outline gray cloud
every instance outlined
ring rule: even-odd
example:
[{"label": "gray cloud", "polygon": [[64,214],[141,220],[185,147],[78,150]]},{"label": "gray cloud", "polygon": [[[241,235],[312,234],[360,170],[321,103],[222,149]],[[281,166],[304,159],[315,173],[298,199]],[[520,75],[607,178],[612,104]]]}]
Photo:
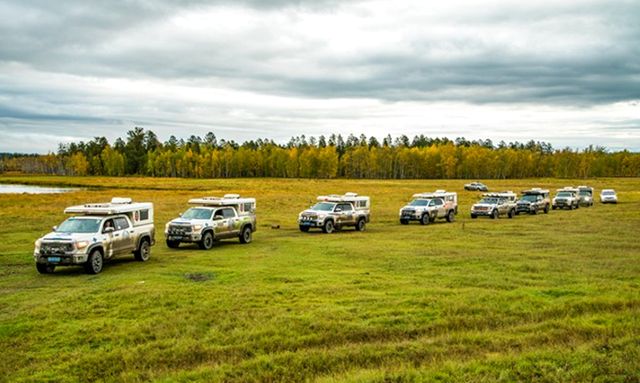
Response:
[{"label": "gray cloud", "polygon": [[[130,124],[141,123],[170,132],[174,129],[228,130],[235,140],[261,133],[280,136],[330,129],[330,124],[358,127],[370,123],[364,120],[374,107],[362,109],[328,107],[288,110],[262,105],[243,106],[241,101],[229,102],[214,94],[183,101],[165,94],[132,93],[122,90],[134,81],[197,89],[223,89],[298,100],[376,100],[384,104],[419,103],[426,112],[435,103],[449,102],[472,105],[522,105],[586,110],[640,99],[640,27],[637,22],[640,6],[637,1],[589,1],[518,3],[513,2],[432,4],[417,2],[280,0],[276,1],[91,1],[72,0],[63,2],[10,0],[0,3],[0,12],[5,20],[0,26],[0,66],[6,74],[0,73],[0,122],[7,131],[68,123],[75,128],[85,125],[97,132],[106,127],[130,128]],[[618,126],[632,132],[628,115],[607,117],[599,113],[591,130]],[[112,79],[123,80],[126,84],[93,89]],[[402,122],[390,119],[387,123],[402,126]]]}]

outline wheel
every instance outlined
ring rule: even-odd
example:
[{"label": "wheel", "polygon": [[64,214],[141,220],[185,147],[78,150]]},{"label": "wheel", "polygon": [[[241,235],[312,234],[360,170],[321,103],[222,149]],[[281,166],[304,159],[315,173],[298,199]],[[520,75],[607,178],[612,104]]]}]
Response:
[{"label": "wheel", "polygon": [[448,213],[446,218],[447,222],[453,222],[455,219],[455,214],[453,210],[450,210]]},{"label": "wheel", "polygon": [[137,261],[145,262],[145,261],[149,260],[150,256],[150,251],[151,251],[149,242],[147,239],[143,239],[140,244],[139,249],[134,252],[134,256]]},{"label": "wheel", "polygon": [[300,231],[304,232],[308,232],[309,230],[309,226],[305,226],[301,225],[299,227]]},{"label": "wheel", "polygon": [[569,206],[569,210],[573,210],[574,208],[573,204],[570,204]]},{"label": "wheel", "polygon": [[322,228],[323,233],[325,233],[329,234],[333,232],[334,228],[334,226],[333,221],[329,220],[327,220],[324,224]]},{"label": "wheel", "polygon": [[544,209],[544,213],[547,214],[549,213],[549,205],[547,205],[549,204],[545,205]]},{"label": "wheel", "polygon": [[515,215],[519,215],[520,213],[521,212],[517,211],[516,210]]},{"label": "wheel", "polygon": [[516,210],[513,209],[509,210],[508,214],[508,218],[512,219],[515,215],[515,211]]},{"label": "wheel", "polygon": [[49,274],[53,273],[55,269],[55,265],[51,265],[45,264],[36,263],[36,267],[37,271],[41,274]]},{"label": "wheel", "polygon": [[409,223],[409,221],[405,219],[400,219],[400,223],[404,225],[408,225]]},{"label": "wheel", "polygon": [[205,250],[209,250],[213,247],[214,239],[213,235],[211,231],[207,231],[203,236],[200,242],[198,242],[198,246],[202,249]]},{"label": "wheel", "polygon": [[245,244],[250,243],[252,240],[252,231],[251,226],[247,225],[243,229],[239,238],[240,242],[240,243]]},{"label": "wheel", "polygon": [[578,209],[580,207],[580,203],[578,203],[580,202],[576,203],[575,209]]},{"label": "wheel", "polygon": [[471,214],[471,218],[474,219],[478,218],[477,217],[477,215],[473,214]]},{"label": "wheel", "polygon": [[85,262],[84,267],[85,271],[89,274],[97,274],[101,272],[103,268],[103,256],[100,251],[96,249],[91,252],[86,263]]},{"label": "wheel", "polygon": [[422,225],[426,225],[431,221],[428,213],[424,213],[426,214],[423,214],[420,220],[420,224]]},{"label": "wheel", "polygon": [[497,219],[499,216],[499,212],[496,210],[498,209],[494,209],[491,214],[491,219]]},{"label": "wheel", "polygon": [[166,240],[166,243],[169,248],[173,248],[174,249],[179,247],[180,243],[180,241]]},{"label": "wheel", "polygon": [[552,205],[552,210],[556,210],[557,207],[554,205],[553,207]]},{"label": "wheel", "polygon": [[357,222],[355,227],[356,231],[364,231],[366,226],[366,222],[364,218],[360,218]]},{"label": "wheel", "polygon": [[533,208],[530,212],[530,214],[535,215],[537,214],[537,208]]}]

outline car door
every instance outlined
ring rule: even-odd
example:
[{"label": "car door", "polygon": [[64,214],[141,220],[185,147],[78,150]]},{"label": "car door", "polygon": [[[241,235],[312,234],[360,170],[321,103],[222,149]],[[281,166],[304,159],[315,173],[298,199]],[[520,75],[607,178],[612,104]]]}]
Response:
[{"label": "car door", "polygon": [[347,203],[343,204],[339,204],[336,206],[336,210],[340,210],[338,215],[337,220],[341,225],[349,225],[355,223],[354,212],[352,205]]},{"label": "car door", "polygon": [[434,202],[435,202],[436,216],[437,218],[441,218],[445,216],[445,210],[444,201],[440,198],[436,198]]},{"label": "car door", "polygon": [[235,236],[240,234],[240,219],[237,215],[234,209],[230,208],[223,208],[223,215],[225,219],[228,229],[228,236]]},{"label": "car door", "polygon": [[124,217],[116,217],[114,220],[115,227],[114,238],[116,238],[116,251],[120,253],[120,252],[124,252],[133,251],[135,246],[134,241],[133,229],[130,225],[128,220]]},{"label": "car door", "polygon": [[213,222],[214,236],[217,238],[225,238],[229,236],[230,229],[228,219],[226,218],[224,213],[225,209],[222,208],[215,211],[213,218]]}]

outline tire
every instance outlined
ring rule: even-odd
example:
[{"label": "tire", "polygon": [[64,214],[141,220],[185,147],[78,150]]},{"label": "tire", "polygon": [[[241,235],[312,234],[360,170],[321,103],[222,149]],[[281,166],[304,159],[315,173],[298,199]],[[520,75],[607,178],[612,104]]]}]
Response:
[{"label": "tire", "polygon": [[497,219],[499,217],[499,213],[497,209],[494,209],[491,214],[490,218],[493,219]]},{"label": "tire", "polygon": [[511,219],[515,216],[515,211],[516,210],[513,209],[509,210],[508,214],[508,218]]},{"label": "tire", "polygon": [[134,252],[134,256],[136,260],[141,262],[145,262],[149,260],[151,254],[151,250],[149,241],[147,239],[143,239],[140,244],[139,248]]},{"label": "tire", "polygon": [[86,263],[84,265],[85,272],[89,274],[97,274],[102,271],[104,262],[103,255],[100,251],[96,249],[91,252]]},{"label": "tire", "polygon": [[301,232],[308,232],[310,228],[308,227],[310,226],[307,226],[299,225],[299,228]]},{"label": "tire", "polygon": [[364,231],[366,227],[366,222],[364,218],[360,218],[357,222],[355,228],[356,231]]},{"label": "tire", "polygon": [[37,271],[41,274],[49,274],[53,273],[55,269],[55,265],[51,265],[45,264],[36,263],[36,267]]},{"label": "tire", "polygon": [[400,219],[400,223],[403,225],[408,225],[409,223],[409,221],[405,219]]},{"label": "tire", "polygon": [[209,250],[213,247],[214,239],[213,235],[211,231],[207,231],[203,236],[201,240],[201,241],[198,242],[198,246],[203,250]]},{"label": "tire", "polygon": [[240,236],[239,237],[240,243],[245,244],[249,244],[252,240],[252,230],[250,225],[246,225],[243,229]]},{"label": "tire", "polygon": [[178,241],[166,240],[166,243],[167,247],[174,249],[179,248],[180,242],[181,241]]},{"label": "tire", "polygon": [[549,213],[549,205],[547,205],[549,204],[545,205],[544,209],[544,213],[547,214]]},{"label": "tire", "polygon": [[536,215],[538,210],[536,209],[538,208],[535,208],[531,210],[530,213],[530,214],[535,215]]},{"label": "tire", "polygon": [[478,218],[477,217],[477,215],[473,214],[471,214],[471,218],[474,219]]},{"label": "tire", "polygon": [[430,217],[428,213],[424,213],[426,214],[423,214],[420,220],[420,224],[423,225],[427,225],[431,221]]},{"label": "tire", "polygon": [[455,214],[453,210],[450,210],[447,215],[446,218],[447,222],[451,223],[452,222],[455,220]]},{"label": "tire", "polygon": [[556,210],[557,207],[554,205],[553,207],[552,205],[552,210]]},{"label": "tire", "polygon": [[333,221],[329,220],[328,220],[323,224],[322,229],[323,233],[329,234],[333,232],[334,230],[334,226]]},{"label": "tire", "polygon": [[519,215],[520,213],[521,212],[517,211],[516,210],[515,215]]},{"label": "tire", "polygon": [[573,210],[574,208],[573,204],[570,204],[569,206],[569,210]]}]

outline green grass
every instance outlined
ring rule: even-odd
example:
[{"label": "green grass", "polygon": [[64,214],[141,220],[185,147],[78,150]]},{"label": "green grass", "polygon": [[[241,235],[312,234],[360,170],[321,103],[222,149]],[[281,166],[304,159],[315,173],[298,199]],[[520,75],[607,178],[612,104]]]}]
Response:
[{"label": "green grass", "polygon": [[[58,195],[0,195],[0,377],[2,382],[144,381],[300,381],[343,382],[449,381],[460,382],[563,381],[640,382],[640,179],[486,181],[492,188],[518,191],[531,186],[554,188],[585,183],[598,188],[615,187],[622,203],[508,219],[470,219],[468,212],[478,193],[461,192],[463,180],[390,181],[246,179],[208,180],[3,176],[0,182],[83,186],[81,191]],[[59,268],[54,275],[38,275],[31,256],[34,240],[64,219],[63,207],[74,204],[108,200],[114,195],[155,202],[158,240],[149,263],[134,262],[133,256],[118,258],[96,276],[85,275],[81,268]],[[234,192],[258,198],[259,229],[250,245],[241,245],[237,240],[220,242],[208,253],[189,245],[173,251],[164,246],[163,225],[185,209],[188,198]],[[372,222],[362,234],[349,230],[329,235],[299,232],[294,219],[318,194],[347,192],[352,191],[372,196]],[[455,223],[398,225],[396,212],[413,194],[440,188],[459,192],[460,214]]]}]

